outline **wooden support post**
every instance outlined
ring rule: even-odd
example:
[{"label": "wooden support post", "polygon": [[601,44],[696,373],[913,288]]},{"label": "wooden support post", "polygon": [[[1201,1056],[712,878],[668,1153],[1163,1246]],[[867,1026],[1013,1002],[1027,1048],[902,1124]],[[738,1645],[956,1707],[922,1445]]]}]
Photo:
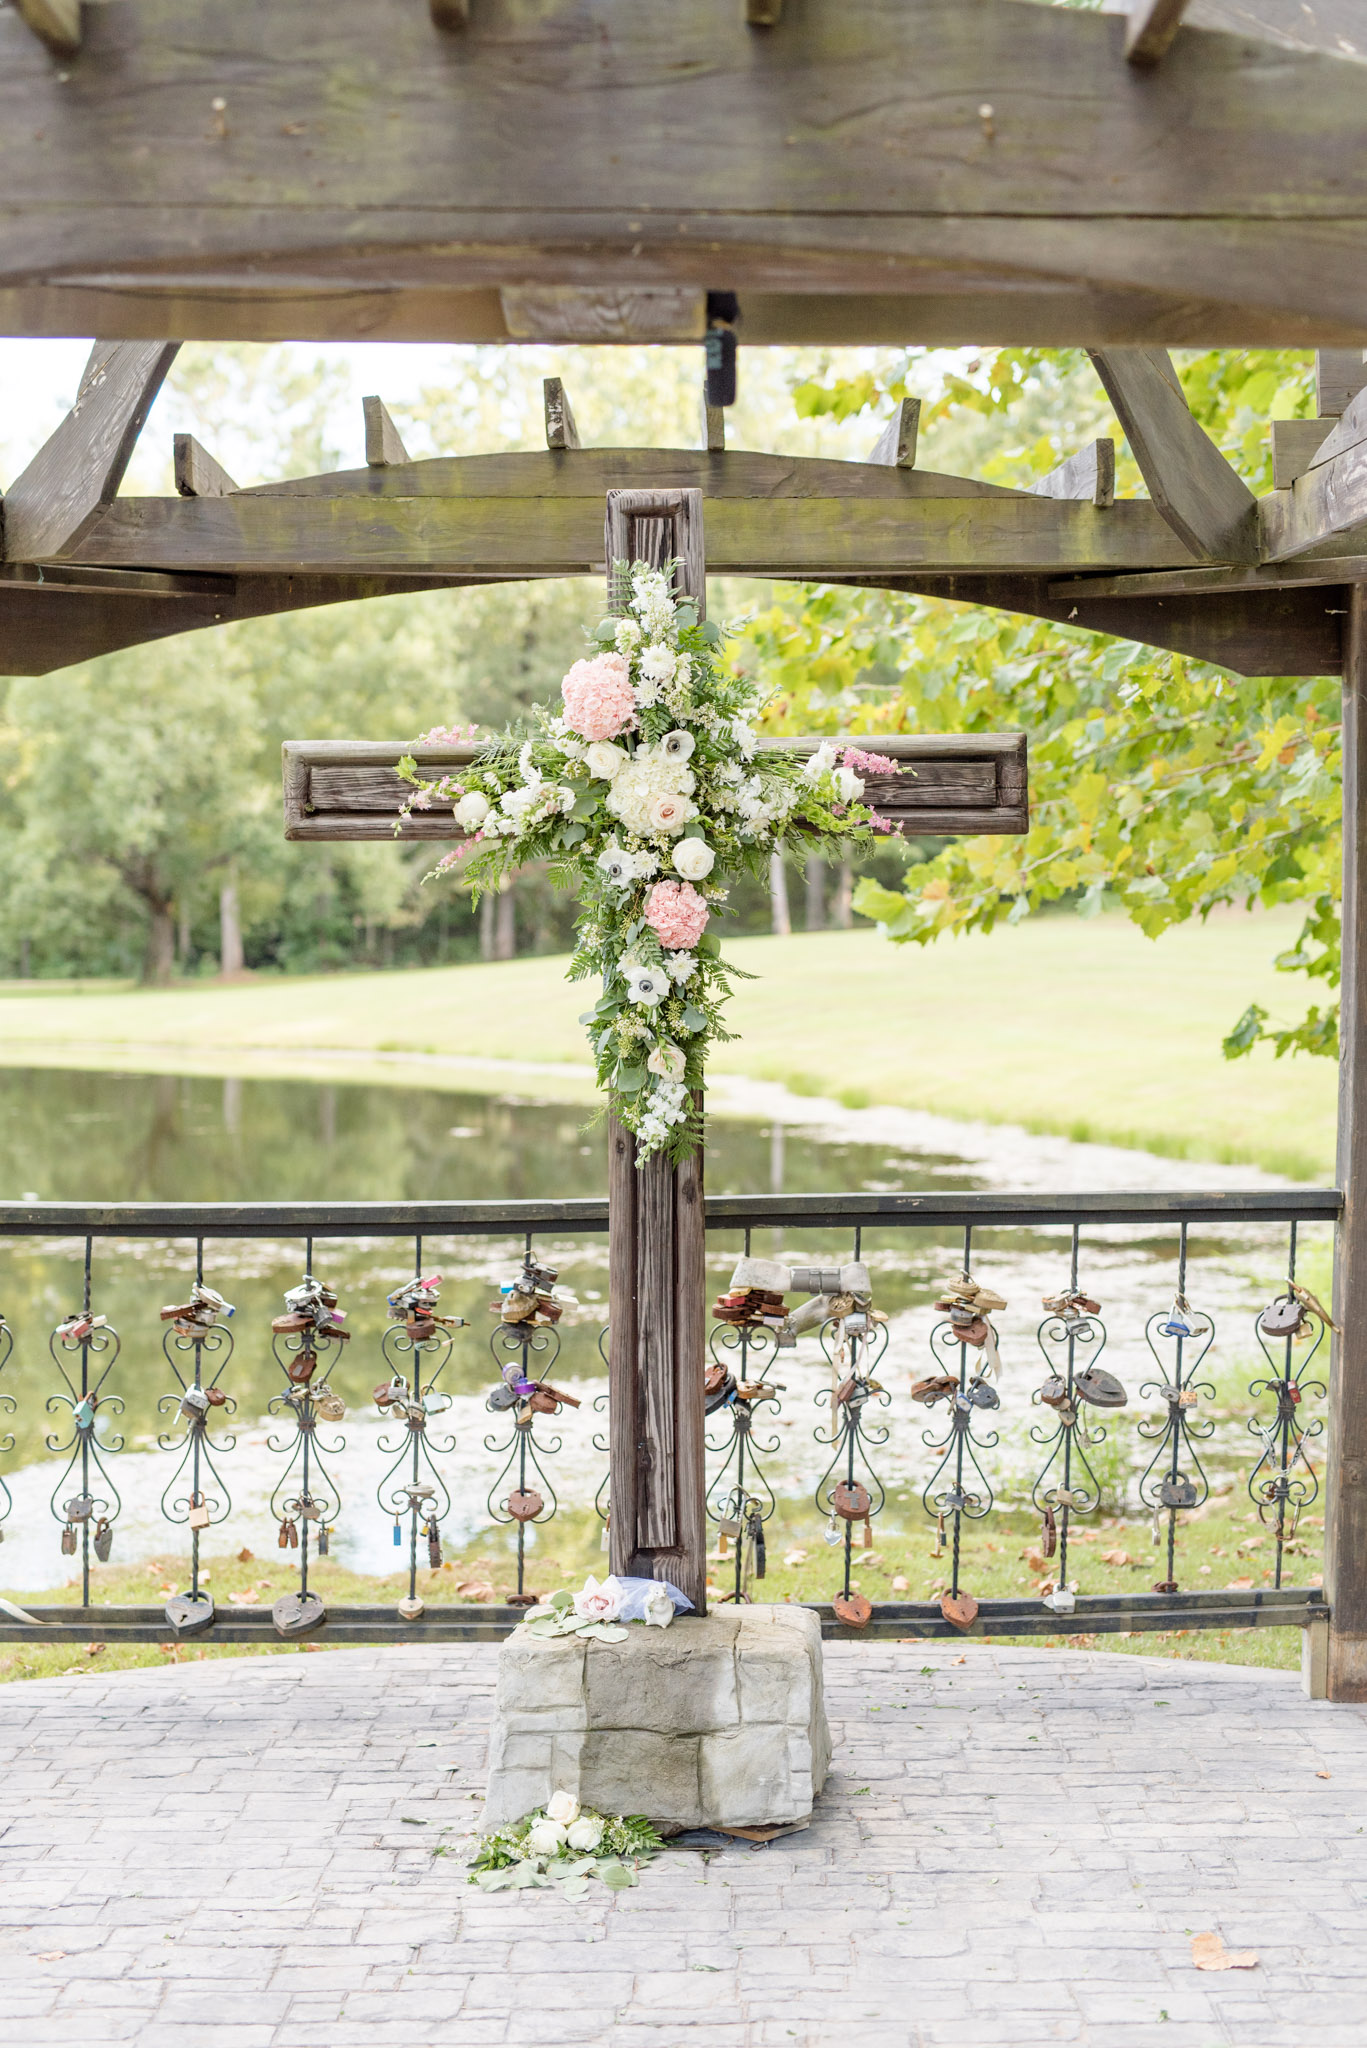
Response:
[{"label": "wooden support post", "polygon": [[1166,54],[1179,30],[1188,0],[1130,0],[1125,39],[1125,56],[1130,63],[1141,66],[1155,64]]},{"label": "wooden support post", "polygon": [[81,0],[16,0],[18,11],[31,30],[57,55],[68,58],[75,56],[80,50],[82,41]]},{"label": "wooden support post", "polygon": [[[637,1168],[635,1140],[617,1119],[609,1120],[609,1323],[610,1561],[613,1574],[667,1578],[688,1596],[700,1614],[706,1605],[704,1467],[705,1232],[701,1151],[677,1169],[658,1154]],[[680,561],[679,586],[705,609],[701,492],[694,490],[609,492],[605,548],[611,609],[620,609],[621,594],[613,589],[613,561]]]},{"label": "wooden support post", "polygon": [[725,451],[725,410],[708,402],[706,380],[704,376],[700,390],[702,445],[708,453],[721,453]]},{"label": "wooden support post", "polygon": [[1167,350],[1149,347],[1088,350],[1160,515],[1198,558],[1226,562],[1255,562],[1259,559],[1258,502],[1190,411]]},{"label": "wooden support post", "polygon": [[1094,439],[1076,454],[1067,458],[1030,487],[1031,494],[1066,501],[1090,502],[1101,509],[1114,505],[1114,441],[1107,437]]},{"label": "wooden support post", "polygon": [[1326,1691],[1332,1700],[1367,1700],[1367,984],[1367,622],[1367,585],[1355,584],[1350,591],[1342,691],[1343,742],[1342,963],[1337,1178],[1344,1197],[1335,1243],[1334,1315],[1341,1332],[1332,1338],[1325,1510],[1325,1590],[1330,1607]]},{"label": "wooden support post", "polygon": [[1367,382],[1367,351],[1360,349],[1329,349],[1316,351],[1315,360],[1317,411],[1320,416],[1335,418],[1342,415]]}]

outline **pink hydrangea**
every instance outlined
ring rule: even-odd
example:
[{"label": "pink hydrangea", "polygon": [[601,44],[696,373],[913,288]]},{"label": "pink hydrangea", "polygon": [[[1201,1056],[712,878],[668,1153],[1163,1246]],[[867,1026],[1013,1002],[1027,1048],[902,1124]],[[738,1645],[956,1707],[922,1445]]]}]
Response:
[{"label": "pink hydrangea", "polygon": [[591,659],[577,661],[563,679],[562,687],[566,724],[590,743],[611,739],[624,730],[636,708],[626,657],[615,652],[605,652]]},{"label": "pink hydrangea", "polygon": [[653,887],[646,901],[644,915],[663,947],[673,950],[692,950],[700,940],[709,918],[707,904],[699,891],[688,882],[660,881]]}]

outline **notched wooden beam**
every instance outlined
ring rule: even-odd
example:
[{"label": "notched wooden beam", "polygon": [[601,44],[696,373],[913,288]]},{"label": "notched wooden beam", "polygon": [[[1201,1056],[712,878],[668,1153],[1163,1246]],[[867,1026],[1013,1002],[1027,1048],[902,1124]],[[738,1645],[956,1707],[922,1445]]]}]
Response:
[{"label": "notched wooden beam", "polygon": [[1158,511],[1196,557],[1211,561],[1256,561],[1259,557],[1257,500],[1193,416],[1165,349],[1142,347],[1089,351]]},{"label": "notched wooden beam", "polygon": [[460,32],[468,26],[471,0],[429,0],[429,13],[434,26],[445,32]]},{"label": "notched wooden beam", "polygon": [[775,27],[781,22],[784,0],[745,0],[745,19],[748,26],[755,27]]},{"label": "notched wooden beam", "polygon": [[15,0],[18,12],[27,25],[54,54],[70,59],[80,51],[82,39],[81,0]]},{"label": "notched wooden beam", "polygon": [[1031,494],[1061,500],[1090,502],[1099,508],[1109,508],[1114,504],[1115,447],[1110,437],[1099,437],[1057,466],[1029,488]]},{"label": "notched wooden beam", "polygon": [[220,497],[236,493],[239,487],[226,470],[190,434],[175,434],[173,441],[173,464],[175,487],[180,496],[190,498]]},{"label": "notched wooden beam", "polygon": [[907,469],[915,468],[920,408],[920,399],[908,397],[901,400],[892,418],[887,422],[867,459],[870,464]]},{"label": "notched wooden beam", "polygon": [[1355,397],[1367,384],[1367,351],[1360,349],[1322,349],[1315,352],[1315,366],[1317,409],[1320,416],[1336,418],[1342,415]]},{"label": "notched wooden beam", "polygon": [[581,444],[571,405],[562,380],[557,377],[543,379],[544,416],[547,447],[554,450],[578,449]]},{"label": "notched wooden beam", "polygon": [[178,349],[178,343],[138,342],[96,342],[88,359],[75,405],[12,485],[5,503],[5,558],[12,561],[50,559],[73,547],[93,519],[114,501],[136,440]]},{"label": "notched wooden beam", "polygon": [[1276,562],[1339,541],[1359,527],[1367,528],[1367,391],[1366,387],[1356,395],[1315,452],[1313,462],[1287,489],[1277,490],[1261,501],[1260,512],[1264,558]]},{"label": "notched wooden beam", "polygon": [[371,469],[408,464],[411,459],[386,407],[378,396],[363,397],[366,462]]},{"label": "notched wooden beam", "polygon": [[1156,64],[1166,55],[1181,25],[1189,0],[1130,0],[1123,52],[1128,62],[1140,67]]},{"label": "notched wooden beam", "polygon": [[700,420],[703,448],[710,453],[725,453],[725,410],[708,402],[706,377],[704,376],[700,389]]},{"label": "notched wooden beam", "polygon": [[503,286],[498,296],[508,337],[514,341],[556,344],[667,344],[700,341],[706,332],[705,294],[698,289],[670,287]]}]

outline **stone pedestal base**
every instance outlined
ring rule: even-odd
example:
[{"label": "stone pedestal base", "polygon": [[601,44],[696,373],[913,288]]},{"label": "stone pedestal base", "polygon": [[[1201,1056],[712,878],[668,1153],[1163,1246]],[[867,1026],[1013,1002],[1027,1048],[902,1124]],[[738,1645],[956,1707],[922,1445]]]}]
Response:
[{"label": "stone pedestal base", "polygon": [[571,1638],[536,1639],[520,1628],[501,1647],[484,1827],[488,1829],[522,1817],[563,1789],[594,1810],[608,1814],[643,1813],[664,1829],[778,1824],[807,1818],[829,1766],[830,1742],[824,1707],[819,1620],[811,1610],[785,1606],[726,1607],[702,1618],[683,1616],[667,1629],[631,1627],[626,1641],[614,1644]]}]

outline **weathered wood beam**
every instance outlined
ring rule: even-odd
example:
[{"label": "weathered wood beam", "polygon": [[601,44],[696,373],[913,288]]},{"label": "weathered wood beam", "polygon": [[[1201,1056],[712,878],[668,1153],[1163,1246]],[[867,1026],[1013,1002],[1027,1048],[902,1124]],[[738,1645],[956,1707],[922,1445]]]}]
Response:
[{"label": "weathered wood beam", "polygon": [[707,382],[705,374],[700,385],[700,424],[703,449],[709,453],[724,453],[726,444],[725,437],[725,409],[709,403],[707,395]]},{"label": "weathered wood beam", "polygon": [[900,401],[892,417],[883,428],[867,459],[870,464],[906,469],[915,468],[921,404],[918,398],[906,397]]},{"label": "weathered wood beam", "polygon": [[1089,351],[1158,510],[1195,556],[1208,560],[1251,561],[1258,559],[1257,501],[1192,415],[1165,349],[1129,348],[1110,351]]},{"label": "weathered wood beam", "polygon": [[68,58],[73,57],[80,51],[82,40],[81,0],[15,0],[18,12],[29,28],[55,55]]},{"label": "weathered wood beam", "polygon": [[173,343],[96,342],[86,365],[76,402],[60,425],[14,482],[5,501],[4,554],[8,560],[38,560],[55,557],[77,542],[92,519],[114,499],[139,433],[179,346]]},{"label": "weathered wood beam", "polygon": [[411,460],[400,435],[382,400],[377,396],[363,397],[366,462],[370,468],[383,468],[394,465],[408,465]]},{"label": "weathered wood beam", "polygon": [[1274,489],[1289,488],[1314,462],[1320,448],[1335,425],[1332,416],[1311,420],[1272,420],[1271,431]]},{"label": "weathered wood beam", "polygon": [[1166,55],[1182,23],[1189,0],[1130,0],[1123,53],[1129,63],[1139,66],[1155,65]]},{"label": "weathered wood beam", "polygon": [[[1098,601],[1052,598],[1046,577],[948,574],[876,579],[881,587],[1020,613],[1171,650],[1221,666],[1241,675],[1326,675],[1340,673],[1343,615],[1347,602],[1341,590],[1258,590],[1161,598],[1129,597]],[[873,579],[840,578],[864,583]]]},{"label": "weathered wood beam", "polygon": [[1340,417],[1367,382],[1367,362],[1362,349],[1319,349],[1314,356],[1318,414],[1325,417]]},{"label": "weathered wood beam", "polygon": [[744,0],[746,23],[752,27],[773,27],[778,25],[782,19],[783,11],[783,0]]},{"label": "weathered wood beam", "polygon": [[1367,525],[1367,388],[1353,398],[1316,451],[1312,465],[1285,490],[1277,490],[1260,502],[1263,556],[1274,563],[1327,545]]},{"label": "weathered wood beam", "polygon": [[188,434],[176,434],[173,438],[173,467],[175,486],[179,495],[186,497],[204,497],[225,496],[236,492],[240,488],[224,468],[194,437]]},{"label": "weathered wood beam", "polygon": [[547,377],[543,382],[544,422],[547,447],[552,450],[579,449],[581,444],[577,427],[570,401],[562,380],[557,377]]},{"label": "weathered wood beam", "polygon": [[1102,437],[1094,440],[1077,453],[1069,457],[1029,487],[1031,494],[1065,500],[1084,500],[1103,508],[1114,504],[1115,451],[1113,439]]},{"label": "weathered wood beam", "polygon": [[1337,586],[1367,578],[1367,555],[1309,557],[1280,564],[1190,568],[1139,572],[1112,576],[1076,576],[1053,581],[1048,586],[1049,597],[1062,602],[1080,599],[1220,595],[1233,592]]},{"label": "weathered wood beam", "polygon": [[469,26],[470,0],[429,0],[429,13],[433,25],[444,32],[460,32]]},{"label": "weathered wood beam", "polygon": [[[902,833],[1013,834],[1029,829],[1025,734],[880,735],[877,749],[907,766],[895,777],[870,778],[865,788],[869,800]],[[479,758],[482,743],[422,747],[396,742],[286,742],[283,751],[285,837],[292,840],[385,840],[394,836],[402,804],[412,792],[394,770],[406,752],[430,771],[457,768]],[[434,804],[403,819],[396,836],[407,839],[458,840],[465,836],[454,823],[451,804]],[[822,743],[817,739],[764,741],[760,744],[808,754]]]},{"label": "weathered wood beam", "polygon": [[705,331],[705,293],[695,288],[649,287],[507,286],[498,294],[508,339],[525,342],[646,345],[700,341]]},{"label": "weathered wood beam", "polygon": [[1187,18],[1191,26],[1256,36],[1288,49],[1305,53],[1320,52],[1367,62],[1367,26],[1360,0],[1309,0],[1192,0]]},{"label": "weathered wood beam", "polygon": [[1345,645],[1342,703],[1343,817],[1342,882],[1342,961],[1336,1179],[1344,1198],[1335,1233],[1333,1308],[1340,1330],[1330,1336],[1328,1455],[1324,1504],[1325,1590],[1332,1607],[1329,1641],[1327,1697],[1340,1700],[1367,1700],[1367,1319],[1367,1006],[1367,587],[1354,587]]},{"label": "weathered wood beam", "polygon": [[[767,293],[805,303],[820,337],[856,342],[889,328],[888,307],[929,300],[946,327],[969,301],[979,337],[989,311],[1001,337],[1072,343],[1098,323],[1133,340],[1367,342],[1367,154],[1361,150],[1361,67],[1240,35],[1189,27],[1157,78],[1142,81],[1119,59],[1125,24],[1103,14],[990,0],[860,0],[797,9],[762,43],[734,0],[679,0],[648,10],[609,0],[485,0],[459,38],[442,41],[420,5],[392,7],[377,38],[372,0],[124,0],[88,10],[78,108],[16,13],[0,10],[0,286],[11,322],[59,321],[64,294],[145,322],[148,294],[163,294],[162,316],[242,333],[241,293],[289,335],[323,329],[445,339],[453,293],[502,333],[501,289],[737,288],[747,306]],[[204,80],[228,81],[227,135],[205,135]],[[623,176],[622,137],[651,136]],[[997,141],[988,141],[977,111],[988,91]]]}]

